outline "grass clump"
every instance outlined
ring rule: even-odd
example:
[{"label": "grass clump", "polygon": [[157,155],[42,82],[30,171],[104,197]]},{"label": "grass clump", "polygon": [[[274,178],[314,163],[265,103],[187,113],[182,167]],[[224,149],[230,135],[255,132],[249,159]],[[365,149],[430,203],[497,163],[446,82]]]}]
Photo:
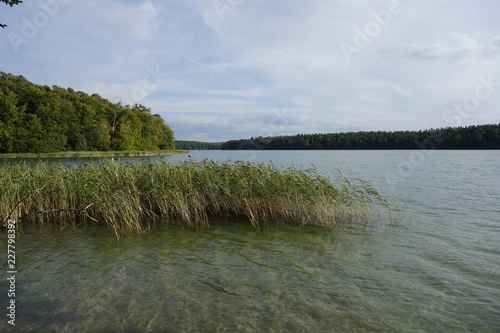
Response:
[{"label": "grass clump", "polygon": [[189,162],[178,164],[161,161],[154,164],[141,163],[133,165],[116,163],[111,161],[100,165],[92,164],[79,167],[55,166],[40,163],[33,167],[22,164],[0,166],[0,180],[2,187],[0,194],[0,216],[4,218],[28,219],[43,223],[49,219],[69,223],[81,218],[106,224],[112,228],[118,236],[128,232],[142,232],[150,228],[153,223],[181,223],[188,226],[209,226],[209,217],[246,217],[257,229],[260,223],[283,222],[332,226],[349,221],[368,218],[380,204],[388,209],[388,201],[378,193],[376,189],[364,182],[355,185],[342,175],[333,183],[313,170],[305,171],[294,168],[282,169],[266,164],[253,164],[244,162],[228,163],[218,163],[206,160],[202,162]]}]

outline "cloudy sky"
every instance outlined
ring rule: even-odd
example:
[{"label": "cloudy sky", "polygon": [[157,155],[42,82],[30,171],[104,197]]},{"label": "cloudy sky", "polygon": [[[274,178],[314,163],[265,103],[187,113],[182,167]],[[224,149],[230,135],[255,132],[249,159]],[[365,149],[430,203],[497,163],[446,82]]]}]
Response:
[{"label": "cloudy sky", "polygon": [[98,94],[115,102],[144,104],[163,117],[180,140],[221,141],[258,136],[374,130],[415,130],[452,126],[500,123],[500,1],[492,0],[242,0],[25,0],[23,4],[11,8],[1,4],[0,21],[9,25],[0,31],[0,70],[25,77],[38,84],[61,86]]}]

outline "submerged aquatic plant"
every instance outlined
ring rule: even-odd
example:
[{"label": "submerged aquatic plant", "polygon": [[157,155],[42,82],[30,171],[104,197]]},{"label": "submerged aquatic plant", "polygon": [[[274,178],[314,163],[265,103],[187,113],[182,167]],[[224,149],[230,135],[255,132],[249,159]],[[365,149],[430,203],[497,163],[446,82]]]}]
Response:
[{"label": "submerged aquatic plant", "polygon": [[202,162],[189,162],[174,164],[164,161],[156,163],[121,164],[111,161],[100,165],[90,164],[78,167],[52,166],[41,163],[35,166],[29,166],[24,164],[0,166],[0,179],[2,186],[0,194],[0,215],[3,219],[10,218],[34,220],[41,223],[52,219],[67,224],[81,219],[108,224],[118,236],[127,232],[141,232],[150,228],[152,223],[162,224],[179,223],[189,226],[208,226],[210,217],[246,217],[257,229],[261,223],[280,222],[334,226],[343,222],[370,218],[380,204],[386,210],[390,203],[372,186],[365,182],[352,182],[342,175],[334,182],[312,170],[305,171],[294,168],[283,169],[267,164],[253,164],[245,162],[221,163],[206,160]]}]

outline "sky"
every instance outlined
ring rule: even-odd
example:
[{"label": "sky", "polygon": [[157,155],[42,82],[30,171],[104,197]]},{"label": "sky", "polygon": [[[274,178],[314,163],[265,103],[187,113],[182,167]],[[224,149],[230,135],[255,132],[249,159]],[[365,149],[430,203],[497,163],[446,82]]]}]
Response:
[{"label": "sky", "polygon": [[253,137],[336,132],[418,130],[434,128],[500,123],[500,0],[272,0],[27,0],[13,8],[0,4],[0,22],[9,26],[0,30],[0,71],[20,75],[37,84],[64,87],[99,95],[116,103],[129,104],[139,103],[151,108],[152,113],[159,114],[174,131],[176,139],[215,142]]}]

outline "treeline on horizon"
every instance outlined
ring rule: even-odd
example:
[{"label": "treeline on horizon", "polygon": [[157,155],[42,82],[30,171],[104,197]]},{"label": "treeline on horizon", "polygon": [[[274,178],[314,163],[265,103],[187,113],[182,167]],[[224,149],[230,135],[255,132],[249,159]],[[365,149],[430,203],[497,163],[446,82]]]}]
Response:
[{"label": "treeline on horizon", "polygon": [[358,150],[411,149],[500,149],[500,123],[491,125],[484,125],[461,127],[452,127],[419,131],[400,131],[390,132],[386,131],[354,132],[322,134],[302,134],[290,136],[260,137],[238,140],[233,140],[223,143],[221,149],[226,150]]},{"label": "treeline on horizon", "polygon": [[176,149],[185,150],[221,150],[223,142],[205,142],[195,141],[179,140],[175,140],[175,143]]},{"label": "treeline on horizon", "polygon": [[21,76],[0,72],[0,153],[46,153],[68,151],[118,151],[141,150],[167,150],[175,148],[173,131],[159,115],[151,114],[151,110],[143,105],[123,106],[119,103],[113,103],[95,94],[90,96],[86,93],[56,86],[36,85]]}]

